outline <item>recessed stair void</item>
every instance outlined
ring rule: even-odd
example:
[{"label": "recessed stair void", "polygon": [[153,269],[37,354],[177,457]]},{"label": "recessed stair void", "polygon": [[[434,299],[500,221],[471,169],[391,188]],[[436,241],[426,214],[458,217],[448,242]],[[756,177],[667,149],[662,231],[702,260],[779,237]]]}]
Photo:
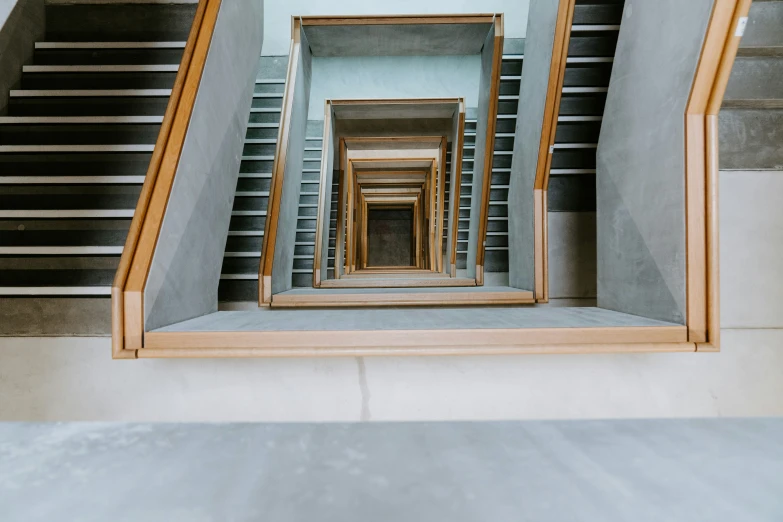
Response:
[{"label": "recessed stair void", "polygon": [[[122,250],[176,75],[196,6],[192,5],[99,5],[74,3],[66,5],[48,5],[45,40],[36,42],[32,62],[22,67],[20,81],[10,93],[6,114],[0,117],[0,296],[13,297],[46,296],[108,296]],[[143,20],[152,17],[158,21],[153,32],[148,25],[124,23],[116,30],[117,21]],[[27,309],[24,299],[4,303],[18,311]],[[98,315],[107,322],[110,302],[105,299]],[[37,310],[52,311],[52,305],[39,300],[31,306]],[[79,325],[70,325],[62,333],[79,332]],[[79,307],[78,302],[68,301],[67,307]]]},{"label": "recessed stair void", "polygon": [[720,114],[720,170],[783,170],[783,149],[780,138],[783,127],[783,20],[783,1],[756,1],[751,4],[748,23],[739,47]]}]

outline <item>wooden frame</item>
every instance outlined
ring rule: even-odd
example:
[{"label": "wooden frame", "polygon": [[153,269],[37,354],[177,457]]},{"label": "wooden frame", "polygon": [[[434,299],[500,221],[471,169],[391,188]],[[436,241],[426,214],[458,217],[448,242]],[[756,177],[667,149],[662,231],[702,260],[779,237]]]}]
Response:
[{"label": "wooden frame", "polygon": [[[435,328],[427,330],[390,330],[378,336],[376,331],[180,332],[144,332],[141,302],[148,265],[145,260],[154,254],[160,223],[163,218],[181,144],[187,125],[204,59],[220,0],[201,0],[169,104],[112,290],[112,351],[115,358],[321,356],[514,354],[519,353],[605,353],[630,352],[716,351],[719,346],[717,115],[739,42],[736,30],[740,19],[747,15],[751,0],[716,0],[686,114],[686,145],[688,326],[447,330]],[[546,245],[546,189],[543,185],[537,211],[542,217],[541,248]]]},{"label": "wooden frame", "polygon": [[[498,14],[493,21],[494,26],[493,53],[493,61],[491,77],[489,110],[484,155],[482,199],[479,209],[478,245],[476,252],[476,279],[477,285],[483,285],[484,277],[484,263],[486,251],[486,242],[488,226],[491,189],[491,182],[494,158],[494,147],[499,100],[504,34],[503,19],[502,14]],[[473,172],[475,180],[476,163],[474,158]]]},{"label": "wooden frame", "polygon": [[718,197],[719,172],[718,155],[718,115],[742,34],[740,21],[748,16],[751,0],[716,0],[708,28],[685,117],[686,132],[686,282],[688,341],[696,343],[697,351],[717,351],[720,343]]},{"label": "wooden frame", "polygon": [[144,326],[143,295],[153,257],[191,116],[221,4],[221,0],[200,0],[194,18],[153,153],[134,214],[117,271],[112,286],[112,353],[114,358],[136,358],[138,350],[144,345]]},{"label": "wooden frame", "polygon": [[[747,16],[752,0],[715,0],[685,116],[686,184],[686,285],[688,341],[694,343],[700,351],[718,351],[720,338],[719,315],[718,154],[718,115],[741,37],[738,23]],[[575,0],[560,0],[554,42],[534,190],[535,284],[536,302],[547,302],[549,298],[548,263],[547,191],[564,78],[574,10]]]}]

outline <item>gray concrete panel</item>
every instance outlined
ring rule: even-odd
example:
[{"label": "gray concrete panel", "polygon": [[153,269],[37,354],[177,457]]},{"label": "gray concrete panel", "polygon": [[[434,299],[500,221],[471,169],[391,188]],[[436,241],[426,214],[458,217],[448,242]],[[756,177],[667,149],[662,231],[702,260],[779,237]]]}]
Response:
[{"label": "gray concrete panel", "polygon": [[558,3],[550,0],[531,0],[525,44],[525,56],[520,85],[520,91],[508,199],[509,223],[509,285],[518,288],[533,291],[535,278],[534,263],[534,206],[533,193],[544,113],[557,17]]},{"label": "gray concrete panel", "polygon": [[644,0],[627,4],[619,37],[597,153],[597,206],[598,306],[605,308],[683,324],[686,316],[685,183],[685,112],[714,0]]},{"label": "gray concrete panel", "polygon": [[480,244],[479,232],[481,215],[481,204],[483,200],[483,186],[485,175],[492,175],[484,172],[485,155],[493,152],[485,150],[488,130],[490,106],[491,102],[490,93],[492,82],[492,69],[494,58],[494,45],[495,29],[493,24],[487,34],[481,54],[481,72],[479,88],[479,97],[477,109],[477,114],[471,197],[471,202],[466,269],[468,278],[475,278],[477,271],[476,259],[478,248],[485,248]]},{"label": "gray concrete panel", "polygon": [[315,57],[356,56],[418,56],[441,55],[463,55],[480,54],[484,41],[484,37],[492,24],[486,23],[477,24],[381,25],[354,25],[306,26],[305,31]]},{"label": "gray concrete panel", "polygon": [[256,76],[263,35],[263,2],[259,0],[235,0],[221,5],[180,159],[145,290],[145,328],[153,329],[217,310],[218,287],[229,225]]},{"label": "gray concrete panel", "polygon": [[43,0],[11,0],[13,5],[5,19],[0,18],[0,115],[7,113],[7,107],[9,91],[14,88],[21,78],[23,64],[31,63],[35,42],[43,40],[45,25],[45,12]]},{"label": "gray concrete panel", "polygon": [[272,274],[272,295],[292,288],[293,264],[301,187],[304,153],[307,131],[312,65],[312,57],[309,44],[304,31],[302,29],[299,59],[296,65],[296,79],[294,84],[293,99],[282,190],[277,227],[277,238],[275,246]]},{"label": "gray concrete panel", "polygon": [[446,229],[446,252],[443,265],[443,272],[450,273],[451,267],[451,259],[453,244],[456,239],[454,236],[454,229],[453,225],[454,221],[458,216],[459,206],[459,195],[460,189],[456,184],[457,168],[456,154],[457,140],[452,134],[459,131],[459,123],[460,111],[455,111],[451,126],[454,131],[450,133],[452,136],[451,141],[451,168],[449,174],[449,205],[444,226]]},{"label": "gray concrete panel", "polygon": [[596,245],[595,212],[549,212],[548,217],[548,257],[549,291],[550,299],[574,298],[579,299],[596,297]]},{"label": "gray concrete panel", "polygon": [[[783,518],[783,442],[783,419],[663,419],[651,420],[486,422],[211,424],[120,424],[114,423],[0,424],[0,497],[6,521],[115,520],[120,505],[123,521],[303,521],[473,521],[734,522],[738,521],[777,522]],[[362,418],[369,421],[370,399],[364,362],[360,358],[360,379],[367,394],[362,405]],[[406,394],[390,385],[389,389],[398,403]]]},{"label": "gray concrete panel", "polygon": [[[327,152],[326,161],[326,165],[322,167],[322,172],[326,172],[326,177],[320,181],[326,186],[319,186],[322,195],[324,199],[322,205],[323,213],[320,217],[322,226],[321,237],[314,240],[321,242],[321,280],[324,281],[328,279],[328,268],[329,246],[330,227],[332,203],[332,191],[335,172],[335,143],[336,135],[333,128],[334,122],[333,114],[329,121],[329,129],[324,128],[322,123],[323,146]],[[337,167],[339,169],[339,158]]]}]

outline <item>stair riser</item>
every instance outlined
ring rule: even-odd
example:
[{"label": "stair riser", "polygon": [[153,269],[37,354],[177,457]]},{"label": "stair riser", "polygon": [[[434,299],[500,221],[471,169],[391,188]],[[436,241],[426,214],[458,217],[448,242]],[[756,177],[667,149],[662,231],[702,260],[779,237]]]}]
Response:
[{"label": "stair riser", "polygon": [[34,52],[33,62],[37,65],[161,65],[180,64],[184,49],[105,49],[95,48],[93,49],[39,49]]},{"label": "stair riser", "polygon": [[725,100],[740,99],[783,99],[783,58],[771,57],[738,57],[735,61],[725,95]]},{"label": "stair riser", "polygon": [[783,26],[783,2],[779,1],[756,1],[751,4],[749,15],[749,22],[746,28],[745,33],[741,42],[741,47],[758,46],[783,46],[783,32],[781,29]]},{"label": "stair riser", "polygon": [[25,144],[58,145],[107,144],[119,145],[128,144],[147,144],[154,145],[157,140],[160,124],[84,125],[77,125],[63,124],[61,125],[0,125],[0,145],[20,145]]},{"label": "stair riser", "polygon": [[783,148],[780,143],[783,138],[783,110],[729,110],[723,109],[720,114],[719,124],[720,128],[720,169],[752,170],[757,169],[783,169]]},{"label": "stair riser", "polygon": [[8,112],[10,116],[124,116],[128,115],[145,116],[163,116],[168,103],[168,96],[163,97],[90,97],[68,98],[63,97],[41,98],[12,98],[9,103]]},{"label": "stair riser", "polygon": [[21,82],[21,89],[44,89],[53,90],[66,89],[171,89],[175,80],[176,72],[133,72],[129,73],[24,73]]},{"label": "stair riser", "polygon": [[129,175],[144,176],[147,171],[151,157],[151,153],[138,153],[86,154],[73,153],[69,154],[0,154],[0,176],[49,176],[53,175],[82,176],[97,175],[108,176]]}]

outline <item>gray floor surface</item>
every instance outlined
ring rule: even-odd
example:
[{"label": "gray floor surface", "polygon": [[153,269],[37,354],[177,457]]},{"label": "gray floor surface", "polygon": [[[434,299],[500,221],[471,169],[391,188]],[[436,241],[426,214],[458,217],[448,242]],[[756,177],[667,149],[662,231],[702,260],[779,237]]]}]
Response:
[{"label": "gray floor surface", "polygon": [[656,521],[783,521],[783,419],[713,420],[685,420],[456,423],[289,424],[0,424],[0,519],[4,521],[271,521]]}]

